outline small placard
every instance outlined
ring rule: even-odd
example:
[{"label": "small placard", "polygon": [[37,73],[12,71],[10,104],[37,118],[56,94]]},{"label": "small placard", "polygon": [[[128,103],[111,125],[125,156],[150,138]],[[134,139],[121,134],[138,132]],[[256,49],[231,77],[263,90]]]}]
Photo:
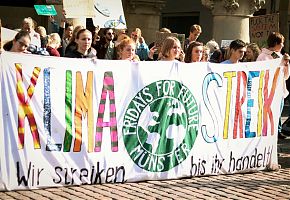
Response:
[{"label": "small placard", "polygon": [[53,5],[34,5],[34,7],[38,15],[50,16],[54,16],[58,14],[57,13]]}]

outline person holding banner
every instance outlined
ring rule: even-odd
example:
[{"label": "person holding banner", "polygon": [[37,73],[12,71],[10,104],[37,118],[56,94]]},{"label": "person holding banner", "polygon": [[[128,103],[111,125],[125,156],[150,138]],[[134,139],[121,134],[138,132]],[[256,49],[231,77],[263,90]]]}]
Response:
[{"label": "person holding banner", "polygon": [[140,61],[139,57],[135,54],[136,48],[136,43],[131,38],[128,38],[124,39],[118,44],[117,49],[118,55],[118,59],[123,60],[136,61]]},{"label": "person holding banner", "polygon": [[204,48],[203,45],[203,43],[195,41],[193,42],[189,45],[185,55],[185,59],[184,60],[186,63],[199,62],[202,60]]},{"label": "person holding banner", "polygon": [[66,53],[65,57],[76,58],[95,58],[96,56],[96,54],[92,50],[91,46],[92,42],[92,34],[89,30],[85,29],[80,29],[82,30],[79,30],[76,36],[76,49],[68,52]]},{"label": "person holding banner", "polygon": [[246,43],[239,39],[238,39],[231,41],[229,48],[229,59],[226,60],[220,63],[225,64],[235,64],[240,62],[240,60],[242,60],[245,54],[246,50]]},{"label": "person holding banner", "polygon": [[175,37],[167,37],[163,42],[162,47],[161,45],[160,59],[158,60],[165,61],[173,61],[177,59],[183,62],[184,60],[184,52],[182,51],[180,41]]},{"label": "person holding banner", "polygon": [[[285,39],[283,35],[281,33],[277,32],[273,32],[268,35],[267,43],[268,47],[266,48],[262,48],[261,54],[258,56],[257,61],[269,60],[279,58],[283,58],[282,61],[281,65],[285,67],[283,69],[284,75],[284,79],[283,84],[284,84],[283,88],[284,98],[288,97],[289,92],[287,90],[286,85],[286,81],[289,77],[289,60],[290,58],[288,54],[284,54],[284,57],[281,53],[282,48],[284,47],[284,43]],[[284,125],[282,125],[281,117],[280,116],[278,127],[278,138],[283,139],[290,135],[286,135],[282,129],[283,126],[284,128]],[[285,99],[281,100],[281,115],[283,108],[284,104],[284,100]],[[287,119],[285,123],[287,123],[288,120]]]},{"label": "person holding banner", "polygon": [[3,46],[4,50],[13,52],[24,53],[30,53],[27,49],[31,41],[31,39],[29,33],[30,32],[24,31],[19,31],[15,36],[13,40],[8,42]]}]

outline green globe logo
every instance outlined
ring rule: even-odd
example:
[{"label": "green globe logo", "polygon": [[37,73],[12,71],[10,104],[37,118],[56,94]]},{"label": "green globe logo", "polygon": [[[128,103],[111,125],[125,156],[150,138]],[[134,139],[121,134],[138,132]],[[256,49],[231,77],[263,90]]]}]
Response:
[{"label": "green globe logo", "polygon": [[185,85],[173,80],[162,80],[150,84],[139,91],[129,104],[124,117],[122,130],[124,141],[127,151],[131,158],[140,168],[153,172],[162,172],[167,171],[183,162],[187,157],[194,144],[197,135],[199,120],[199,115],[198,106],[193,95]]}]

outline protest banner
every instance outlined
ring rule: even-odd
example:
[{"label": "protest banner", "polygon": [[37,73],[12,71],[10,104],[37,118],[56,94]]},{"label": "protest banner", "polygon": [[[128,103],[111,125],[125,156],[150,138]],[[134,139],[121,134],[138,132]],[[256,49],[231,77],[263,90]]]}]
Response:
[{"label": "protest banner", "polygon": [[95,26],[99,26],[101,28],[109,28],[122,29],[126,29],[127,27],[125,17],[121,0],[105,0],[107,1],[96,0],[93,6],[95,14],[95,17],[93,17],[93,22]]},{"label": "protest banner", "polygon": [[280,106],[283,95],[283,75],[280,66],[280,59],[239,64],[189,63],[156,61],[148,62],[132,62],[121,60],[98,60],[94,62],[90,59],[59,58],[3,52],[1,56],[0,84],[1,88],[0,109],[0,190],[31,189],[49,187],[88,184],[135,182],[145,180],[175,179],[186,177],[253,172],[267,169],[278,169],[277,153],[277,130],[280,113]]},{"label": "protest banner", "polygon": [[91,18],[95,17],[94,4],[95,1],[93,0],[63,0],[63,9],[65,10],[66,14],[66,18]]},{"label": "protest banner", "polygon": [[257,44],[260,48],[265,47],[267,47],[267,39],[270,33],[273,32],[279,32],[279,14],[277,13],[273,13],[275,14],[271,14],[259,16],[250,17],[249,27],[250,35],[250,41]]}]

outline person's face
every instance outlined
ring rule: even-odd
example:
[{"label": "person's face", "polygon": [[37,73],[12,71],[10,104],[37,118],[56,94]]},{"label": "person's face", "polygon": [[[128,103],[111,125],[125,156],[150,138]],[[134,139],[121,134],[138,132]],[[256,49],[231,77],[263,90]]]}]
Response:
[{"label": "person's face", "polygon": [[276,45],[274,49],[274,51],[278,52],[282,52],[281,51],[284,46],[284,41],[282,41],[282,43]]},{"label": "person's face", "polygon": [[31,33],[31,32],[33,29],[32,25],[28,23],[23,23],[22,28],[22,30],[26,31],[30,33]]},{"label": "person's face", "polygon": [[80,34],[78,39],[76,39],[76,42],[78,46],[78,50],[85,51],[86,51],[91,47],[92,39],[92,34],[90,32],[86,31]]},{"label": "person's face", "polygon": [[246,51],[246,47],[242,47],[244,48],[240,48],[236,50],[233,50],[232,53],[231,57],[232,57],[237,60],[241,60],[243,58]]},{"label": "person's face", "polygon": [[254,54],[251,48],[248,47],[246,51],[246,57],[247,61],[254,61]]},{"label": "person's face", "polygon": [[192,48],[192,52],[191,56],[192,54],[191,58],[191,62],[200,62],[202,58],[203,54],[203,46],[196,46]]},{"label": "person's face", "polygon": [[114,33],[112,29],[109,29],[106,34],[105,36],[108,41],[112,41],[114,38]]},{"label": "person's face", "polygon": [[135,31],[131,33],[131,38],[136,42],[138,38],[138,33]]},{"label": "person's face", "polygon": [[192,35],[193,41],[196,41],[200,35],[200,32],[196,30],[190,33]]},{"label": "person's face", "polygon": [[179,57],[181,50],[181,48],[180,43],[176,42],[174,42],[174,44],[172,48],[170,49],[170,53],[169,58],[170,60],[174,60],[174,59]]},{"label": "person's face", "polygon": [[18,41],[13,41],[13,46],[11,50],[13,52],[17,52],[22,53],[26,51],[30,43],[31,42],[29,37],[23,37],[17,40]]},{"label": "person's face", "polygon": [[67,29],[65,31],[65,35],[67,38],[71,38],[73,33],[73,26],[71,26],[67,27]]},{"label": "person's face", "polygon": [[135,48],[136,48],[134,44],[128,44],[128,46],[127,44],[121,52],[121,60],[133,60],[133,59],[135,55]]}]

